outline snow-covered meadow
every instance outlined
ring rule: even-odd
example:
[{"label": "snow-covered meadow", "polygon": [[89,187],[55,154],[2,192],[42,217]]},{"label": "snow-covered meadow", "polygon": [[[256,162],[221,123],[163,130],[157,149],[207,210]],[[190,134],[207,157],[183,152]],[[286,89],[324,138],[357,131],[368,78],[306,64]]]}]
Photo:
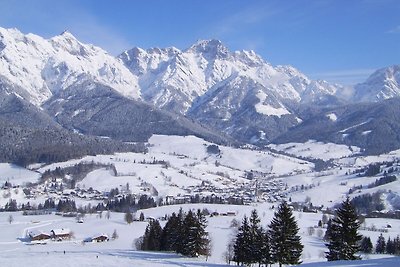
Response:
[{"label": "snow-covered meadow", "polygon": [[[48,215],[22,216],[21,212],[6,212],[0,213],[0,224],[2,231],[0,238],[0,266],[24,266],[28,264],[32,266],[53,266],[57,264],[64,266],[132,266],[226,266],[224,255],[228,242],[235,236],[235,228],[231,226],[233,218],[240,222],[245,214],[249,216],[252,209],[257,209],[262,221],[262,226],[267,226],[275,213],[270,204],[260,204],[252,206],[242,206],[202,204],[188,204],[181,205],[166,206],[143,210],[146,217],[158,218],[178,211],[181,207],[186,211],[190,209],[206,208],[212,212],[216,211],[220,213],[235,212],[236,216],[220,216],[208,217],[208,231],[212,241],[212,255],[207,261],[204,257],[196,258],[186,258],[170,253],[154,253],[138,251],[134,248],[134,240],[143,234],[147,223],[136,221],[129,225],[125,222],[123,213],[111,213],[110,219],[98,214],[86,215],[83,223],[77,223],[75,218],[67,218],[52,214]],[[310,264],[304,266],[323,266],[325,246],[322,239],[325,229],[316,227],[323,214],[294,212],[300,229],[304,250],[302,257],[303,262]],[[65,241],[48,241],[43,244],[33,244],[24,240],[27,231],[35,229],[49,232],[52,229],[59,229],[68,227],[73,233],[73,239]],[[386,229],[387,223],[393,227],[383,234],[386,238],[400,235],[400,221],[389,219],[366,219],[365,226]],[[398,262],[397,258],[390,259],[376,260],[384,255],[363,255],[364,261],[351,265],[345,261],[337,265],[330,263],[326,266],[362,266],[367,263],[366,259],[373,259],[370,264],[392,264]],[[84,243],[83,240],[98,233],[103,233],[111,236],[114,231],[119,235],[117,239],[102,243]],[[361,231],[363,235],[370,236],[374,244],[380,232]],[[9,224],[8,219],[11,214],[13,222]],[[398,266],[396,265],[381,265],[385,266]],[[311,234],[310,227],[314,229]]]}]

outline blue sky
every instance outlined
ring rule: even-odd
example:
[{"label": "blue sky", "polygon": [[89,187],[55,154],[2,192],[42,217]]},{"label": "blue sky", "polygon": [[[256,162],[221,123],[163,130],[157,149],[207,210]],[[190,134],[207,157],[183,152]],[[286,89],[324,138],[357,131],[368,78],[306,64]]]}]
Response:
[{"label": "blue sky", "polygon": [[46,37],[52,37],[67,29],[83,42],[98,45],[115,55],[134,46],[145,48],[174,46],[180,49],[186,48],[199,39],[219,39],[231,50],[254,50],[273,65],[288,64],[292,65],[312,78],[319,78],[349,84],[363,80],[376,69],[395,64],[400,64],[400,0],[259,0],[145,0],[141,1],[127,0],[0,0],[1,13],[0,18],[0,27],[10,28],[15,27],[25,33],[31,32]]}]

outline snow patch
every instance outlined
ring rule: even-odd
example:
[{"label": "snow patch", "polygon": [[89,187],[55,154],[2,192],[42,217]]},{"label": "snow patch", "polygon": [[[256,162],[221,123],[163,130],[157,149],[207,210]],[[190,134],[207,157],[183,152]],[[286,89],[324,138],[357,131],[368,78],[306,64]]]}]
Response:
[{"label": "snow patch", "polygon": [[360,123],[344,129],[340,131],[339,132],[339,133],[343,133],[344,134],[349,130],[356,128],[365,124],[369,123],[372,119],[368,119],[367,121]]},{"label": "snow patch", "polygon": [[331,121],[336,122],[337,121],[337,117],[336,114],[332,113],[328,114],[325,116],[328,117]]},{"label": "snow patch", "polygon": [[289,111],[280,104],[281,106],[280,108],[276,108],[269,105],[264,104],[264,103],[267,98],[267,94],[261,91],[260,91],[255,95],[259,98],[260,102],[255,105],[255,108],[258,113],[263,114],[269,116],[273,116],[282,117],[280,116],[291,114]]}]

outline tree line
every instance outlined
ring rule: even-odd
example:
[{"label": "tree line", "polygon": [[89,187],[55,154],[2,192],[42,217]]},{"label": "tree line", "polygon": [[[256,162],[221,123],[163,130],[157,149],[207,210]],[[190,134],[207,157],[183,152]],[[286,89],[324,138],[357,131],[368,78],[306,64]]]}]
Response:
[{"label": "tree line", "polygon": [[198,209],[196,213],[190,210],[186,213],[184,213],[181,208],[178,214],[174,213],[169,217],[163,229],[158,220],[151,220],[146,228],[144,235],[135,242],[138,249],[148,251],[172,251],[181,254],[185,256],[194,257],[201,255],[210,256],[210,240],[207,230],[206,232],[207,221],[203,212]]},{"label": "tree line", "polygon": [[379,254],[383,254],[385,253],[393,255],[400,255],[400,238],[399,234],[398,236],[394,238],[390,238],[390,236],[387,241],[385,239],[383,235],[381,234],[378,238],[376,245],[376,247],[375,252]]}]

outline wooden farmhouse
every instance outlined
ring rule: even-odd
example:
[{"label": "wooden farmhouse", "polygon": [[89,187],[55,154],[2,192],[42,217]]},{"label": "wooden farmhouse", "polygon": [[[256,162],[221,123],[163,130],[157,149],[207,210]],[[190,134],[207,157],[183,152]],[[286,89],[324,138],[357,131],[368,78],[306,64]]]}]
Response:
[{"label": "wooden farmhouse", "polygon": [[109,241],[109,238],[107,234],[98,234],[100,235],[96,235],[92,237],[92,242],[102,242]]},{"label": "wooden farmhouse", "polygon": [[63,229],[57,229],[51,230],[51,238],[57,240],[61,240],[70,239],[72,236],[72,231],[66,228],[61,228]]},{"label": "wooden farmhouse", "polygon": [[33,230],[28,233],[29,240],[30,239],[32,241],[38,241],[50,239],[52,237],[51,234],[46,233],[39,230]]}]

